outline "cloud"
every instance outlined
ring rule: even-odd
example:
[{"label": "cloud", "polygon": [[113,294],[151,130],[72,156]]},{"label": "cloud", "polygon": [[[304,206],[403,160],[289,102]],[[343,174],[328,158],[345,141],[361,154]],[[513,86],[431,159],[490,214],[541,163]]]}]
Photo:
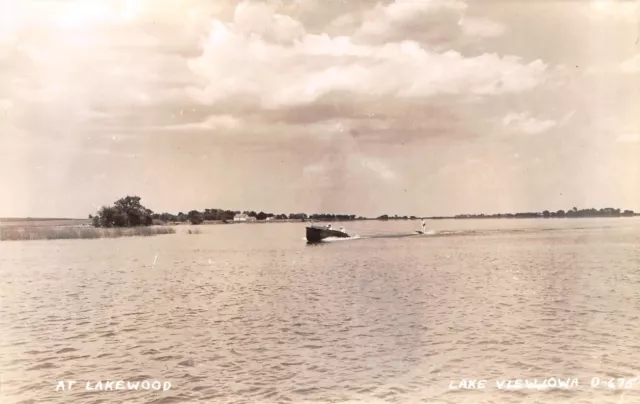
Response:
[{"label": "cloud", "polygon": [[[36,15],[29,13],[13,24],[21,42],[11,52],[10,80],[0,83],[0,98],[13,100],[17,110],[26,111],[23,122],[36,132],[64,120],[68,133],[83,131],[139,135],[143,132],[167,131],[162,135],[235,133],[224,141],[312,138],[315,145],[338,142],[346,136],[361,144],[418,142],[430,137],[473,136],[478,127],[466,127],[474,112],[463,114],[460,101],[472,98],[485,103],[487,98],[523,94],[547,82],[548,68],[544,61],[494,53],[442,51],[440,37],[462,35],[488,37],[503,35],[503,25],[468,12],[466,3],[459,1],[398,1],[373,7],[370,3],[353,12],[337,7],[328,14],[342,14],[345,36],[322,34],[325,23],[317,21],[313,30],[308,13],[304,25],[292,5],[280,6],[275,2],[224,2],[156,0],[102,1],[90,2],[59,2]],[[394,171],[372,160],[355,166],[390,179]]]},{"label": "cloud", "polygon": [[422,1],[404,0],[397,0],[382,4],[378,3],[373,7],[364,11],[360,10],[338,16],[328,27],[328,31],[350,36],[358,43],[385,44],[391,42],[400,42],[409,38],[426,45],[447,49],[463,40],[471,39],[476,40],[489,37],[497,37],[504,34],[506,28],[502,24],[487,18],[466,15],[470,6],[466,2],[455,0],[426,0]]},{"label": "cloud", "polygon": [[157,127],[157,129],[177,130],[232,130],[240,127],[240,120],[230,115],[213,115],[208,117],[203,121],[199,122]]},{"label": "cloud", "polygon": [[637,23],[638,13],[640,10],[640,4],[636,1],[614,0],[593,0],[586,2],[584,12],[588,18],[598,20],[608,20],[617,19],[635,22]]},{"label": "cloud", "polygon": [[289,16],[276,13],[274,6],[266,3],[261,3],[249,1],[245,1],[238,4],[234,13],[234,27],[246,34],[256,34],[268,41],[287,43],[303,35],[305,30],[301,23],[295,20]]},{"label": "cloud", "polygon": [[[548,65],[539,60],[525,62],[517,57],[487,53],[470,56],[451,50],[443,52],[427,45],[429,35],[464,30],[475,35],[497,35],[500,28],[489,20],[462,17],[468,5],[460,1],[398,1],[383,5],[367,5],[324,8],[323,2],[281,5],[277,2],[211,2],[203,0],[173,0],[73,1],[21,2],[4,14],[0,34],[0,54],[7,56],[0,64],[0,74],[7,79],[0,82],[0,99],[10,99],[16,110],[24,111],[23,121],[30,125],[66,121],[68,126],[79,124],[91,130],[155,130],[162,127],[173,130],[233,130],[245,127],[227,117],[243,121],[247,113],[276,125],[272,118],[313,122],[329,119],[356,120],[345,123],[351,133],[372,138],[401,128],[407,117],[403,109],[430,99],[431,106],[439,96],[480,97],[526,92],[545,82]],[[316,33],[339,14],[345,26],[351,25],[349,35],[339,36]],[[198,107],[198,116],[180,116],[177,112]],[[312,18],[317,7],[323,7],[324,22]],[[374,124],[366,114],[375,109],[381,121]],[[395,36],[382,38],[373,34],[388,32],[395,29]],[[205,121],[210,114],[215,121]]]},{"label": "cloud", "polygon": [[530,112],[513,112],[508,114],[502,118],[502,127],[508,130],[531,135],[545,132],[553,128],[567,125],[574,115],[576,111],[572,110],[557,120],[551,119],[544,119],[532,116]]},{"label": "cloud", "polygon": [[547,67],[540,59],[524,65],[517,57],[486,54],[474,57],[466,57],[454,51],[442,53],[429,51],[413,41],[372,45],[355,44],[350,38],[308,34],[296,40],[291,47],[267,42],[260,37],[243,35],[234,31],[233,27],[216,21],[203,47],[203,55],[188,62],[191,70],[209,83],[205,86],[191,88],[191,93],[198,101],[210,104],[235,96],[259,100],[263,108],[284,108],[313,103],[335,92],[363,96],[409,98],[426,98],[442,94],[463,94],[490,95],[528,91],[544,81],[544,74]]},{"label": "cloud", "polygon": [[521,113],[509,113],[502,119],[502,123],[505,128],[510,129],[527,134],[535,134],[544,132],[552,128],[558,124],[556,121],[539,119],[531,116],[529,112],[523,112]]},{"label": "cloud", "polygon": [[486,19],[478,18],[465,18],[460,20],[459,25],[464,33],[467,35],[475,37],[497,37],[503,35],[506,30],[504,25],[497,22]]},{"label": "cloud", "polygon": [[453,0],[436,0],[414,1],[397,0],[386,5],[378,4],[363,14],[361,24],[353,35],[369,40],[377,40],[383,42],[407,37],[409,33],[416,35],[432,33],[439,37],[445,32],[453,35],[452,28],[455,29],[455,23],[468,6],[465,2]]},{"label": "cloud", "polygon": [[[7,19],[15,22],[3,28],[0,53],[6,56],[0,64],[0,74],[8,78],[0,87],[0,91],[12,94],[17,104],[51,103],[51,110],[65,106],[72,111],[81,106],[86,109],[117,105],[140,106],[161,103],[172,97],[194,78],[180,55],[179,47],[188,48],[187,43],[198,43],[197,22],[188,21],[188,17],[160,2],[157,7],[150,8],[148,2],[140,0],[118,1],[77,1],[14,2]],[[166,29],[177,21],[189,22],[194,31],[187,36],[179,28],[167,35]],[[149,17],[158,17],[151,28],[145,26]],[[184,45],[178,44],[183,39]]]}]

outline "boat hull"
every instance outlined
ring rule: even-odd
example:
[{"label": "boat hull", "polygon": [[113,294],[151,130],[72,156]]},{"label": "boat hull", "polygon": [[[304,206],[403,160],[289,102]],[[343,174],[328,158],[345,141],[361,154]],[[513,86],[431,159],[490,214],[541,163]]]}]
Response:
[{"label": "boat hull", "polygon": [[323,228],[315,227],[306,227],[306,237],[307,241],[311,243],[318,242],[330,237],[345,238],[351,237],[348,234],[340,231]]}]

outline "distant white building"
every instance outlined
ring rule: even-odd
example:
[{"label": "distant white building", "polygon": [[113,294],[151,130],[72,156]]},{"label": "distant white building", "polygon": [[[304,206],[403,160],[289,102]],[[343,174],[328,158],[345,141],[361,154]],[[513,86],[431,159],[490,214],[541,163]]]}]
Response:
[{"label": "distant white building", "polygon": [[248,214],[241,213],[243,214],[236,214],[234,217],[234,221],[254,221],[257,219],[254,217],[246,215]]}]

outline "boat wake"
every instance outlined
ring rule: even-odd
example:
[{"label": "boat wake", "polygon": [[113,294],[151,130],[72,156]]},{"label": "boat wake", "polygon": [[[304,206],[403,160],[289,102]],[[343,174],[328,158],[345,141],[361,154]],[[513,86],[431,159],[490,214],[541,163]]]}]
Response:
[{"label": "boat wake", "polygon": [[[410,233],[376,233],[372,234],[356,235],[348,237],[328,237],[319,242],[320,244],[325,243],[333,243],[356,240],[376,239],[405,238],[437,237],[456,236],[473,235],[478,233],[475,231],[468,231],[464,230],[452,231],[443,230],[439,231],[433,230],[429,230],[424,233],[418,231],[414,231]],[[307,241],[304,237],[301,239]]]},{"label": "boat wake", "polygon": [[321,241],[328,242],[338,242],[351,240],[355,240],[365,238],[358,235],[354,235],[356,236],[344,237],[330,237],[326,238],[323,240]]},{"label": "boat wake", "polygon": [[[413,237],[436,236],[440,234],[434,230],[430,230],[425,233],[418,233],[417,231],[410,233],[405,233],[393,234],[385,233],[362,235],[356,235],[348,237],[328,237],[323,239],[320,243],[331,243],[348,241],[355,240],[360,240],[382,238],[390,238]],[[306,238],[301,238],[306,241]]]},{"label": "boat wake", "polygon": [[415,237],[436,236],[440,234],[435,231],[431,230],[424,233],[416,231],[409,233],[397,233],[393,234],[385,233],[378,234],[368,235],[362,238],[396,238]]},{"label": "boat wake", "polygon": [[332,243],[344,241],[355,240],[380,239],[407,238],[412,238],[435,237],[433,238],[448,237],[479,236],[497,234],[518,234],[531,232],[555,230],[556,229],[494,229],[472,230],[464,229],[466,230],[429,230],[424,233],[418,231],[414,231],[410,233],[371,233],[360,234],[349,237],[339,238],[341,237],[329,237],[324,239],[319,243]]},{"label": "boat wake", "polygon": [[[356,236],[346,237],[329,237],[325,238],[318,242],[310,243],[311,244],[333,243],[355,240],[365,239],[367,237],[362,237],[358,235],[354,235]],[[304,238],[303,236],[302,240],[306,241],[309,243],[305,236]]]}]

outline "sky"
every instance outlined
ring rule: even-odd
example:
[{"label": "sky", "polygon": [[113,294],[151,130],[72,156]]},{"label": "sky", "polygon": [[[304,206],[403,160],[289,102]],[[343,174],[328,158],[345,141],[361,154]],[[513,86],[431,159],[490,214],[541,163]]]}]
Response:
[{"label": "sky", "polygon": [[279,1],[173,0],[0,0],[0,217],[84,217],[126,195],[139,195],[144,205],[157,212],[212,208],[274,212],[327,212],[373,216],[388,214],[426,216],[610,207],[640,210],[640,1],[529,0],[421,0],[403,1],[285,0]]}]

